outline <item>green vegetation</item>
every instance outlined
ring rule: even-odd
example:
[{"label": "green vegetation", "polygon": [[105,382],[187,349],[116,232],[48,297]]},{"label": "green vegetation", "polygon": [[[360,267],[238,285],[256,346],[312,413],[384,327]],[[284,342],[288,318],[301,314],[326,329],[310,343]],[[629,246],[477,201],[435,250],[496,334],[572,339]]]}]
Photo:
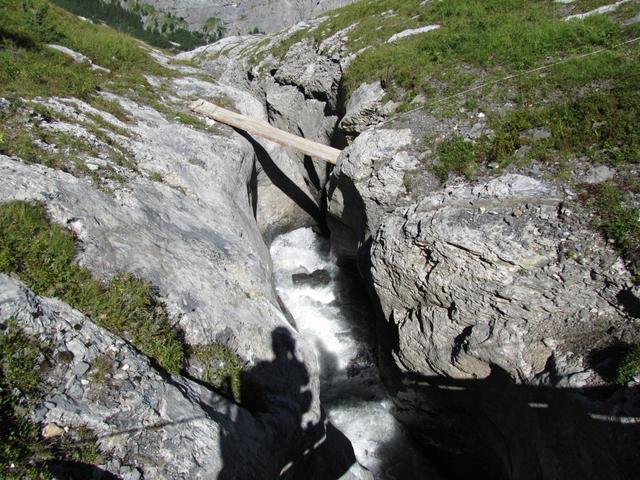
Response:
[{"label": "green vegetation", "polygon": [[[129,274],[117,274],[109,283],[103,283],[93,278],[88,270],[74,263],[75,243],[71,232],[49,222],[43,205],[17,201],[0,204],[0,271],[16,273],[36,294],[57,297],[91,317],[96,323],[121,336],[130,340],[134,346],[157,362],[159,366],[173,373],[179,373],[184,366],[186,349],[176,329],[171,325],[164,306],[156,300],[152,288],[148,283]],[[210,344],[196,347],[191,353],[192,358],[204,365],[203,381],[239,402],[240,396],[240,376],[244,365],[239,357],[222,345]],[[90,373],[92,380],[100,384],[106,380],[112,369],[112,359],[107,356],[100,356],[92,362]]]},{"label": "green vegetation", "polygon": [[207,43],[211,43],[221,38],[224,34],[226,30],[224,23],[220,18],[216,17],[209,17],[205,23],[204,30],[209,36],[207,39]]},{"label": "green vegetation", "polygon": [[472,143],[465,141],[461,136],[457,136],[445,141],[439,146],[438,151],[439,162],[433,169],[435,173],[442,182],[446,181],[450,173],[453,173],[470,177],[474,175],[476,168],[476,153]]},{"label": "green vegetation", "polygon": [[640,343],[631,348],[627,353],[618,367],[616,374],[616,383],[620,385],[624,385],[630,381],[640,373]]},{"label": "green vegetation", "polygon": [[[419,92],[431,97],[437,94],[452,94],[476,82],[479,76],[488,80],[504,74],[537,66],[547,61],[547,57],[561,58],[574,53],[612,45],[625,38],[621,27],[606,16],[594,16],[579,22],[563,22],[558,12],[561,7],[544,0],[480,0],[448,2],[429,2],[425,4],[419,0],[375,0],[361,1],[333,11],[329,18],[314,30],[298,32],[278,46],[273,53],[282,56],[292,44],[306,37],[318,43],[336,32],[355,25],[347,36],[348,47],[354,52],[366,47],[373,47],[361,52],[348,69],[345,79],[347,90],[351,91],[365,81],[381,80],[391,95],[400,100],[410,100]],[[394,34],[409,28],[415,28],[432,24],[442,25],[440,29],[407,38],[390,44],[385,42]],[[474,70],[472,75],[465,66]]]},{"label": "green vegetation", "polygon": [[[85,100],[91,100],[99,87],[144,89],[148,87],[144,74],[152,74],[170,76],[171,72],[158,64],[144,51],[136,41],[105,26],[85,22],[44,0],[0,0],[0,95],[25,97],[44,96],[72,96]],[[95,71],[87,65],[75,63],[65,55],[46,47],[50,43],[59,44],[84,54],[97,64],[111,70],[111,74]]]},{"label": "green vegetation", "polygon": [[112,367],[113,361],[108,355],[102,354],[94,359],[91,364],[89,374],[91,379],[94,383],[101,384],[105,383],[106,379],[112,372]]},{"label": "green vegetation", "polygon": [[180,122],[185,125],[191,126],[196,128],[206,130],[207,126],[205,122],[201,119],[193,115],[183,112],[176,112],[175,117]]},{"label": "green vegetation", "polygon": [[597,226],[607,239],[611,239],[626,260],[633,273],[637,275],[640,271],[640,208],[632,208],[624,204],[625,192],[620,186],[612,182],[602,184],[583,186],[583,198],[586,204],[596,213],[598,220]]},{"label": "green vegetation", "polygon": [[46,345],[26,335],[17,328],[15,321],[10,320],[0,337],[0,477],[9,480],[21,480],[25,478],[42,479],[51,477],[47,473],[47,464],[55,461],[69,460],[96,464],[99,459],[95,444],[95,437],[84,428],[63,436],[47,439],[41,437],[39,426],[31,422],[28,417],[36,402],[44,393],[49,351]]},{"label": "green vegetation", "polygon": [[[599,56],[569,64],[548,75],[543,82],[538,82],[538,90],[530,89],[525,86],[519,90],[520,106],[512,109],[503,114],[490,113],[490,125],[495,134],[466,145],[464,155],[454,161],[442,161],[436,172],[442,180],[446,180],[449,172],[473,174],[472,164],[495,162],[503,168],[519,161],[516,152],[523,147],[530,147],[528,157],[543,161],[556,162],[576,157],[587,156],[595,162],[612,164],[619,167],[640,162],[640,134],[636,127],[640,121],[640,93],[635,84],[640,75],[639,56],[637,52],[632,58],[614,54]],[[451,151],[449,144],[457,145],[461,144],[455,137],[439,147],[440,154],[459,155],[460,151]],[[543,129],[550,134],[549,138],[534,139],[523,134],[530,129]],[[551,89],[558,98],[553,102],[544,103],[540,90],[544,90],[545,96]],[[570,92],[585,85],[598,88],[587,88],[583,94],[570,96]],[[468,166],[465,172],[455,168],[460,162]]]},{"label": "green vegetation", "polygon": [[[61,121],[68,120],[59,115],[55,115],[45,107],[37,103],[26,104],[21,101],[14,101],[9,108],[0,112],[0,135],[4,140],[0,145],[0,153],[11,156],[16,156],[27,163],[38,163],[70,173],[78,177],[88,177],[93,179],[99,187],[104,187],[108,181],[123,182],[124,178],[110,165],[100,167],[99,171],[90,169],[82,158],[88,155],[94,157],[99,155],[95,145],[88,138],[77,136],[65,131],[53,130],[47,126],[53,119]],[[110,132],[126,135],[126,131],[108,122],[98,115],[89,115],[91,120],[80,124],[86,131],[105,144],[105,148],[113,163],[136,172],[136,166],[129,158],[129,153],[123,150],[111,139]]]},{"label": "green vegetation", "polygon": [[[45,96],[77,97],[125,122],[131,120],[118,103],[98,95],[99,90],[104,88],[139,99],[154,99],[156,94],[145,79],[144,74],[172,76],[172,72],[157,64],[140,46],[138,42],[105,26],[85,22],[44,0],[25,0],[19,2],[0,0],[0,95],[9,99],[11,106],[0,111],[0,153],[16,156],[29,163],[39,163],[83,177],[90,177],[102,188],[108,188],[109,182],[123,182],[124,176],[110,165],[88,169],[84,157],[106,153],[116,165],[134,171],[136,167],[128,154],[112,140],[110,133],[126,135],[126,131],[96,115],[89,115],[91,121],[83,122],[84,129],[106,145],[98,151],[90,139],[54,130],[47,125],[53,120],[66,121],[59,113],[55,115],[40,105],[29,101],[32,97]],[[48,43],[60,44],[86,55],[96,63],[111,70],[110,74],[92,70],[88,65],[75,63],[68,57],[47,47]],[[33,109],[38,115],[31,115]]]},{"label": "green vegetation", "polygon": [[44,478],[45,468],[34,461],[48,457],[48,449],[41,442],[38,426],[30,422],[27,418],[28,408],[37,398],[40,391],[43,374],[39,366],[44,360],[45,347],[21,333],[16,327],[14,322],[10,321],[7,330],[0,335],[0,436],[2,443],[0,450],[0,473],[3,478],[11,479],[34,478]]},{"label": "green vegetation", "polygon": [[[225,31],[222,21],[216,17],[212,17],[207,20],[203,32],[190,31],[184,19],[174,16],[170,13],[157,12],[151,5],[141,4],[135,1],[131,10],[123,8],[119,3],[100,0],[88,2],[84,0],[51,0],[56,4],[69,11],[97,22],[103,22],[120,31],[135,37],[157,47],[184,50],[190,50],[198,46],[213,42],[222,37]],[[178,48],[173,43],[179,44]]]},{"label": "green vegetation", "polygon": [[161,172],[157,171],[155,171],[151,173],[149,178],[153,181],[161,183],[164,182],[164,178]]},{"label": "green vegetation", "polygon": [[[400,112],[416,106],[410,103],[419,94],[425,98],[424,112],[438,119],[453,119],[457,122],[469,122],[481,112],[486,115],[491,134],[470,140],[456,133],[443,140],[428,133],[424,144],[434,153],[430,167],[443,183],[453,174],[471,178],[480,173],[496,174],[507,168],[519,168],[530,162],[542,163],[553,179],[572,183],[571,168],[576,159],[615,166],[620,176],[602,188],[584,188],[583,200],[596,214],[596,226],[617,246],[633,272],[638,273],[640,237],[637,224],[638,210],[632,200],[640,191],[629,179],[640,160],[640,91],[637,87],[640,76],[640,43],[617,45],[640,35],[640,25],[618,21],[640,14],[640,6],[635,1],[622,5],[615,14],[593,16],[581,21],[562,21],[564,15],[588,11],[608,2],[587,1],[567,6],[546,1],[500,0],[457,2],[421,2],[417,0],[373,0],[357,2],[334,11],[318,28],[299,31],[275,47],[272,53],[282,57],[293,44],[305,38],[317,43],[348,27],[347,46],[352,52],[362,50],[348,69],[344,78],[347,94],[364,82],[380,79],[391,99],[401,102]],[[440,29],[409,37],[390,44],[385,42],[394,34],[407,29],[438,23]]]},{"label": "green vegetation", "polygon": [[129,274],[117,274],[107,285],[93,278],[88,270],[74,263],[75,247],[73,235],[68,231],[49,222],[43,205],[15,201],[0,205],[0,271],[17,273],[24,282],[38,294],[57,297],[91,317],[96,323],[128,339],[141,351],[156,361],[162,368],[175,373],[180,371],[184,362],[184,348],[177,332],[170,323],[164,306],[156,300],[151,287],[148,283]]},{"label": "green vegetation", "polygon": [[214,343],[204,345],[200,345],[194,348],[191,354],[191,358],[202,364],[204,369],[203,380],[210,385],[221,391],[229,397],[239,402],[241,401],[241,377],[244,366],[242,360],[228,348],[222,345]]},{"label": "green vegetation", "polygon": [[219,94],[211,97],[210,101],[215,104],[219,106],[235,112],[240,113],[236,106],[235,102],[232,98],[225,94]]}]

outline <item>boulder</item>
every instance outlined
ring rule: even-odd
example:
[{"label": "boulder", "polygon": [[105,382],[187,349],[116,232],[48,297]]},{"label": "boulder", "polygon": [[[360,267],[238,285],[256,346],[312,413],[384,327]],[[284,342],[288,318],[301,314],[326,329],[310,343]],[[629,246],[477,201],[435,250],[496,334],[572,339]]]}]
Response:
[{"label": "boulder", "polygon": [[[618,299],[630,286],[629,274],[615,252],[590,227],[565,191],[545,182],[520,175],[505,175],[473,185],[461,183],[427,194],[418,203],[386,216],[373,238],[367,275],[378,310],[382,373],[395,394],[399,417],[426,446],[442,457],[452,475],[478,474],[484,478],[626,478],[636,463],[626,445],[636,443],[638,432],[621,427],[622,417],[637,414],[638,398],[622,409],[606,385],[596,353],[638,341],[638,321],[627,314]],[[610,424],[593,420],[590,412],[608,412]]]},{"label": "boulder", "polygon": [[385,91],[382,87],[380,81],[368,84],[363,84],[352,93],[346,107],[346,112],[339,124],[340,129],[348,136],[354,137],[360,134],[370,127],[379,123],[395,110],[396,105],[392,102],[384,102]]},{"label": "boulder", "polygon": [[328,103],[334,111],[337,106],[339,83],[342,77],[342,69],[339,58],[332,58],[325,55],[313,46],[310,41],[305,40],[294,44],[289,50],[279,65],[273,77],[280,85],[294,85],[300,88],[306,97],[319,99]]},{"label": "boulder", "polygon": [[297,273],[292,275],[292,280],[294,285],[306,285],[311,287],[315,287],[324,286],[329,284],[331,280],[331,276],[329,272],[325,270],[316,270],[311,273]]},{"label": "boulder", "polygon": [[371,130],[364,131],[340,156],[336,167],[332,172],[327,190],[328,225],[332,233],[332,247],[337,256],[345,260],[353,260],[357,256],[358,248],[368,242],[386,214],[401,206],[411,204],[411,195],[405,183],[405,175],[422,167],[412,148],[414,138],[409,130]]}]

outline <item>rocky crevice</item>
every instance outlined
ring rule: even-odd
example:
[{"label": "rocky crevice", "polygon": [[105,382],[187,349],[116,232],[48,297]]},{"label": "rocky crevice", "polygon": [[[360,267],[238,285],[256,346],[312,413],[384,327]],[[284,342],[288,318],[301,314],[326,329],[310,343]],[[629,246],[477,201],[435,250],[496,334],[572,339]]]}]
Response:
[{"label": "rocky crevice", "polygon": [[[370,128],[392,112],[394,105],[382,104],[379,85],[372,84],[355,91],[347,105],[339,105],[340,121],[331,119],[335,130],[349,144],[326,182],[327,220],[334,250],[344,263],[357,264],[376,308],[381,370],[395,398],[399,416],[453,476],[480,472],[493,478],[565,478],[602,477],[625,478],[638,467],[627,445],[638,433],[623,425],[638,412],[633,388],[615,393],[592,352],[637,341],[638,321],[626,312],[618,298],[632,286],[630,276],[615,251],[593,229],[576,193],[566,186],[549,180],[543,175],[485,175],[474,181],[456,181],[445,186],[427,169],[414,131]],[[326,100],[326,94],[318,96],[305,81],[303,66],[330,64],[313,56],[320,51],[304,41],[294,45],[283,59],[261,77],[259,68],[253,68],[252,84],[268,85],[266,98],[271,120],[284,129],[305,133],[296,109],[275,108],[276,102],[314,102]],[[570,449],[555,437],[568,435],[574,438]]]},{"label": "rocky crevice", "polygon": [[[54,352],[68,350],[71,343],[80,345],[69,372],[51,377],[51,396],[42,400],[48,406],[36,420],[64,427],[86,426],[98,436],[98,448],[110,460],[105,469],[125,478],[231,478],[278,477],[286,465],[290,476],[299,470],[312,471],[318,456],[343,454],[327,442],[311,457],[302,454],[325,435],[325,421],[320,410],[317,364],[307,344],[290,325],[273,290],[270,257],[262,236],[269,229],[255,225],[262,206],[278,208],[277,187],[258,178],[256,152],[249,142],[226,127],[184,125],[171,116],[130,99],[104,93],[130,116],[126,124],[77,100],[46,100],[47,108],[56,113],[47,128],[68,130],[83,137],[90,135],[78,126],[90,120],[90,115],[105,116],[118,132],[127,130],[127,135],[113,133],[109,140],[129,153],[137,166],[104,189],[91,178],[79,177],[41,165],[25,164],[18,158],[0,156],[3,182],[0,186],[0,201],[22,200],[43,202],[52,220],[72,228],[81,246],[77,260],[99,278],[109,278],[122,270],[144,278],[158,289],[170,315],[189,347],[218,343],[241,356],[249,389],[241,407],[202,385],[198,368],[187,371],[197,382],[160,371],[130,345],[96,326],[92,321],[61,302],[33,296],[25,286],[8,277],[2,279],[0,316],[3,325],[14,317],[27,334],[51,339]],[[165,106],[185,109],[193,96],[223,96],[244,113],[266,119],[266,110],[254,96],[232,87],[194,77],[148,80],[166,92]],[[113,350],[113,370],[104,386],[93,385],[91,369],[77,366],[91,365],[94,357]],[[271,157],[293,162],[281,148],[266,142],[260,146]],[[111,158],[85,158],[99,177]],[[279,228],[295,226],[297,220],[286,211],[277,213],[287,224]],[[74,324],[53,334],[51,328],[63,322]],[[243,451],[243,462],[236,462],[239,451]],[[113,398],[112,387],[123,394]],[[264,451],[264,445],[273,445],[274,451]],[[139,384],[149,376],[149,386]],[[160,62],[169,62],[155,51]],[[184,68],[193,75],[198,70]],[[56,120],[64,113],[65,122]],[[283,363],[285,357],[296,361]]]}]

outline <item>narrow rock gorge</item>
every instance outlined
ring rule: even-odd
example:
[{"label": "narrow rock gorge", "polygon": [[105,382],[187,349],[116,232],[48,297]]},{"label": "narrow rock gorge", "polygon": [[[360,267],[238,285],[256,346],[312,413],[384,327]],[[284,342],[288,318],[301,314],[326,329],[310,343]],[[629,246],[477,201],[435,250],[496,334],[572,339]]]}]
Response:
[{"label": "narrow rock gorge", "polygon": [[[299,479],[489,478],[494,479],[632,479],[639,469],[640,411],[640,297],[638,293],[640,96],[637,86],[640,2],[431,2],[386,0],[346,2],[147,2],[159,11],[170,12],[196,32],[211,15],[225,20],[224,39],[175,55],[69,13],[46,0],[0,1],[0,321],[2,442],[10,446],[0,456],[0,474],[7,478],[239,479],[270,478]],[[188,106],[200,98],[302,137],[343,150],[335,166],[193,113]]]}]

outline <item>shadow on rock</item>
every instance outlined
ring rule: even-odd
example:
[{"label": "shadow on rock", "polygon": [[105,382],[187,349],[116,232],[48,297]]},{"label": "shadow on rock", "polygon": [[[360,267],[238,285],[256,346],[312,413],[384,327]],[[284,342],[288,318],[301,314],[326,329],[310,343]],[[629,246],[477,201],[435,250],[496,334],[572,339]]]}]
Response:
[{"label": "shadow on rock", "polygon": [[[406,375],[401,377],[395,395],[398,418],[408,426],[419,443],[451,478],[532,479],[631,479],[637,467],[636,448],[639,437],[638,426],[622,422],[619,415],[615,415],[601,403],[590,399],[602,396],[598,388],[578,389],[540,387],[514,384],[505,371],[493,366],[490,377],[480,380],[462,380]],[[624,392],[638,398],[640,392]]]},{"label": "shadow on rock", "polygon": [[58,480],[77,480],[81,479],[86,480],[119,480],[119,477],[96,466],[80,462],[69,461],[47,463],[47,470]]},{"label": "shadow on rock", "polygon": [[277,187],[303,210],[316,221],[318,225],[325,230],[325,222],[323,213],[316,203],[294,182],[280,169],[263,146],[250,135],[240,129],[234,128],[236,132],[247,140],[253,147],[257,158],[264,172],[274,185]]},{"label": "shadow on rock", "polygon": [[[264,452],[260,455],[269,460],[259,478],[305,479],[339,479],[356,462],[350,442],[347,438],[324,419],[315,425],[310,423],[304,424],[304,415],[311,409],[313,397],[310,388],[310,376],[304,364],[297,356],[295,340],[287,328],[279,327],[272,332],[272,346],[274,357],[271,361],[260,362],[243,375],[241,396],[245,407],[265,426],[266,436],[263,443]],[[230,431],[221,436],[221,450],[224,466],[218,478],[223,480],[249,478],[243,472],[243,452],[238,450],[238,440]]]}]

